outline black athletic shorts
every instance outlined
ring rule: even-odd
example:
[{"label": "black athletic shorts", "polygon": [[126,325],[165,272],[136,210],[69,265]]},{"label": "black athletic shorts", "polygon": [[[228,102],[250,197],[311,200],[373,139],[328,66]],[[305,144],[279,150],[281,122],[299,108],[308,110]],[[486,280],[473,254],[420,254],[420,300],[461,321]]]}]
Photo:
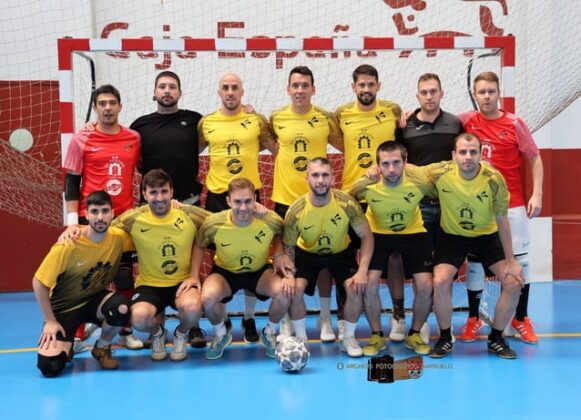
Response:
[{"label": "black athletic shorts", "polygon": [[440,229],[438,232],[437,242],[437,246],[435,254],[435,265],[443,263],[450,264],[458,268],[463,264],[468,254],[475,256],[485,267],[489,267],[500,261],[505,259],[504,251],[499,236],[497,232],[491,234],[474,237],[466,237],[457,235],[447,234]]},{"label": "black athletic shorts", "polygon": [[264,301],[270,298],[269,296],[261,295],[256,292],[257,283],[258,283],[263,273],[268,269],[272,269],[272,265],[267,264],[257,271],[241,273],[234,273],[228,270],[222,268],[215,264],[214,264],[210,274],[216,273],[221,275],[225,279],[229,286],[232,294],[222,299],[222,303],[226,303],[232,300],[234,295],[237,291],[242,289],[254,293],[259,300]]},{"label": "black athletic shorts", "polygon": [[[224,210],[230,209],[226,199],[228,194],[227,192],[221,193],[213,193],[208,190],[206,197],[205,205],[205,209],[213,213],[220,212]],[[255,190],[255,196],[256,202],[261,203],[260,196],[260,190]]]},{"label": "black athletic shorts", "polygon": [[401,254],[403,260],[403,264],[406,273],[412,274],[426,272],[432,272],[433,265],[432,248],[428,233],[406,234],[380,234],[374,233],[374,250],[369,269],[386,271],[390,254],[396,252]]},{"label": "black athletic shorts", "polygon": [[275,203],[274,210],[284,221],[287,212],[290,206],[288,205],[283,204],[279,203]]},{"label": "black athletic shorts", "polygon": [[296,269],[295,278],[303,278],[307,280],[307,286],[304,293],[313,297],[316,286],[319,272],[325,268],[329,269],[335,281],[338,293],[342,293],[344,289],[343,283],[352,276],[357,271],[358,267],[356,259],[356,251],[349,248],[339,253],[322,255],[308,252],[297,247],[295,253],[295,265]]},{"label": "black athletic shorts", "polygon": [[156,315],[162,312],[169,306],[177,310],[175,302],[176,298],[176,293],[181,283],[174,286],[164,287],[140,286],[136,288],[132,297],[132,305],[141,302],[146,302],[151,304],[156,307]]},{"label": "black athletic shorts", "polygon": [[112,292],[109,290],[102,290],[88,300],[84,306],[64,313],[54,314],[57,321],[64,328],[66,336],[64,338],[60,332],[57,335],[57,341],[73,342],[77,328],[82,324],[87,322],[101,325],[103,321],[98,319],[97,315],[97,311],[101,303],[106,296]]}]

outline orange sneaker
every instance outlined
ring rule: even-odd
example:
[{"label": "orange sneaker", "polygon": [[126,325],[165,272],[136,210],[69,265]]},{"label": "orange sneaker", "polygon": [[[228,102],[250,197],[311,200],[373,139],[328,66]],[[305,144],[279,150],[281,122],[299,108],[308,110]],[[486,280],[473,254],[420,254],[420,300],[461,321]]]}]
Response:
[{"label": "orange sneaker", "polygon": [[529,318],[525,316],[524,321],[520,322],[514,317],[511,322],[511,327],[520,334],[521,340],[526,343],[531,344],[538,344],[538,338],[535,333]]},{"label": "orange sneaker", "polygon": [[460,341],[467,342],[472,342],[476,341],[479,332],[482,325],[482,321],[475,317],[468,317],[466,324],[462,333],[458,338]]}]

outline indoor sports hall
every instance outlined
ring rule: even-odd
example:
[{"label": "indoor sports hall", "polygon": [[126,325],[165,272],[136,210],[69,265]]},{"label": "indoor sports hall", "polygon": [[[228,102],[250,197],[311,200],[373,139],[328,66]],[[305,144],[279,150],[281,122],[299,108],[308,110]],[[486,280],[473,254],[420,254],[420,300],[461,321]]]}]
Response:
[{"label": "indoor sports hall", "polygon": [[[0,29],[0,210],[1,246],[0,303],[0,378],[2,419],[65,419],[205,417],[252,419],[392,418],[401,419],[579,419],[576,399],[579,393],[581,324],[577,309],[581,294],[581,259],[577,245],[581,237],[580,141],[570,122],[581,118],[581,86],[578,24],[581,14],[575,2],[496,0],[417,0],[309,1],[219,0],[211,3],[183,0],[26,0],[4,0]],[[483,112],[474,79],[484,71],[497,74],[499,97],[492,105],[526,124],[534,140],[534,160],[529,149],[518,148],[516,169],[531,238],[524,254],[514,253],[526,270],[526,304],[519,303],[513,321],[523,315],[536,338],[531,340],[521,321],[504,329],[505,339],[517,355],[512,361],[497,357],[487,346],[498,298],[506,292],[494,276],[485,277],[480,304],[470,301],[467,284],[468,269],[463,265],[452,283],[452,351],[439,358],[418,355],[399,340],[387,339],[393,327],[394,303],[385,280],[380,283],[381,329],[388,343],[375,357],[348,357],[340,339],[320,339],[320,308],[330,306],[333,335],[340,335],[335,285],[329,299],[306,296],[308,353],[276,351],[285,362],[298,354],[309,361],[296,372],[286,372],[275,359],[266,356],[263,343],[249,343],[241,324],[247,311],[245,294],[239,290],[227,307],[233,341],[217,360],[207,360],[206,349],[188,346],[185,361],[154,361],[148,348],[130,350],[114,336],[111,349],[120,367],[103,370],[91,352],[98,346],[101,328],[89,322],[74,344],[75,354],[57,377],[44,377],[38,367],[39,338],[47,320],[37,299],[54,306],[49,296],[63,291],[44,284],[46,296],[32,290],[37,270],[72,218],[67,152],[80,135],[109,115],[99,113],[94,91],[107,83],[119,89],[118,124],[129,128],[135,120],[160,108],[156,75],[167,70],[180,76],[179,108],[208,116],[225,106],[221,82],[225,74],[236,73],[242,83],[244,112],[262,114],[267,118],[293,101],[289,73],[297,65],[312,69],[312,103],[332,113],[344,104],[361,102],[352,71],[363,64],[378,69],[377,99],[395,102],[406,116],[423,106],[418,80],[421,74],[438,74],[441,109],[455,115],[468,111]],[[276,156],[264,149],[257,155],[262,203],[272,211]],[[192,155],[201,189],[200,205],[206,205],[211,154],[208,148]],[[328,143],[327,152],[337,190],[349,156]],[[410,279],[404,281],[405,332],[411,327],[415,287]],[[168,332],[167,352],[173,352],[173,336],[180,314],[169,307],[161,317]],[[141,160],[130,174],[130,199],[135,207],[140,203]],[[363,348],[373,334],[363,312],[358,319],[355,336]],[[258,332],[269,325],[268,302],[257,301],[255,318]],[[430,347],[438,344],[440,331],[434,310],[427,317]],[[466,340],[465,323],[474,311],[483,322],[472,340]],[[375,166],[375,154],[358,154],[358,166],[367,169]],[[199,323],[210,344],[216,331],[205,315]],[[482,141],[482,157],[493,162],[494,142]],[[212,263],[207,251],[201,272],[202,281],[209,275]],[[113,155],[109,171],[124,170],[124,164]],[[465,120],[463,131],[480,130],[475,120]],[[114,200],[119,188],[116,180],[105,187]],[[146,343],[149,334],[133,329],[134,337]],[[358,139],[359,145],[372,142],[363,129]],[[501,130],[492,135],[509,142],[511,134]],[[306,144],[308,135],[297,131],[297,144]],[[140,263],[133,259],[133,275],[140,273]],[[228,162],[233,174],[241,161]],[[237,147],[232,136],[226,147]]]}]

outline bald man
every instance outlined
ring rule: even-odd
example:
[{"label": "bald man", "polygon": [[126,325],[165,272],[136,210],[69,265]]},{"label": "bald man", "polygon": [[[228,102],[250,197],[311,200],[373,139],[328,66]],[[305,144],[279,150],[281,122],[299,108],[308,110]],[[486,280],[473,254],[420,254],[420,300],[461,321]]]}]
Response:
[{"label": "bald man", "polygon": [[[218,212],[229,209],[226,199],[228,187],[231,180],[236,177],[246,177],[256,186],[256,201],[260,202],[260,191],[262,184],[259,173],[259,151],[266,148],[275,154],[276,143],[269,127],[267,119],[259,113],[246,113],[241,101],[244,94],[242,79],[234,73],[226,73],[220,77],[218,93],[222,103],[218,110],[202,118],[198,126],[198,135],[200,143],[209,147],[210,164],[206,179],[207,193],[205,208],[212,212]],[[256,342],[260,339],[255,328],[254,313],[256,297],[247,295],[245,314],[242,324],[245,342]]]}]

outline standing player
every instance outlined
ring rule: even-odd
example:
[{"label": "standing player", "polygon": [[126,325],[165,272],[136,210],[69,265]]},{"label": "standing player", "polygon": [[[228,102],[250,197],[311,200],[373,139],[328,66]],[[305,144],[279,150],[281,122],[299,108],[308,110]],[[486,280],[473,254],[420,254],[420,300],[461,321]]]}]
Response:
[{"label": "standing player", "polygon": [[[194,111],[178,109],[178,103],[182,94],[180,77],[172,71],[163,71],[158,74],[155,80],[154,99],[157,104],[157,111],[140,117],[133,122],[130,127],[141,135],[142,152],[141,173],[144,174],[153,169],[162,169],[171,177],[173,184],[173,197],[186,204],[199,205],[202,186],[198,181],[199,159],[199,153],[203,150],[199,145],[197,127],[203,115]],[[196,324],[190,330],[191,346],[197,348],[202,348],[206,346],[205,332]]]},{"label": "standing player", "polygon": [[[93,131],[82,130],[73,137],[68,148],[63,167],[66,171],[65,182],[65,197],[67,208],[67,225],[86,224],[85,211],[85,199],[91,191],[104,190],[112,196],[114,213],[120,214],[133,207],[133,179],[140,155],[140,137],[138,133],[120,125],[118,118],[122,107],[119,91],[111,85],[103,85],[95,90],[93,98],[93,109],[97,115],[97,123]],[[127,253],[123,257],[115,282],[117,290],[129,297],[132,291],[133,283],[131,254]],[[143,348],[143,343],[132,335],[125,339],[130,341],[133,348]]]},{"label": "standing player", "polygon": [[193,277],[198,283],[205,248],[212,244],[215,246],[214,265],[211,273],[205,280],[202,295],[203,306],[207,316],[214,327],[215,336],[206,354],[206,358],[211,360],[220,358],[232,339],[232,335],[225,325],[225,305],[239,289],[252,291],[261,301],[272,297],[267,325],[261,332],[260,339],[265,346],[267,357],[273,358],[275,354],[277,325],[288,309],[296,287],[291,267],[279,267],[278,271],[284,273],[283,277],[276,273],[269,262],[269,251],[272,243],[278,260],[282,252],[282,221],[276,213],[269,211],[259,219],[254,215],[255,189],[253,184],[248,178],[236,178],[229,182],[227,194],[227,203],[232,208],[209,216],[200,229],[196,242],[193,260]]},{"label": "standing player", "polygon": [[[290,204],[309,191],[308,184],[304,182],[308,162],[315,157],[327,155],[327,143],[337,148],[342,148],[342,138],[335,117],[324,109],[312,104],[311,100],[315,92],[314,77],[312,71],[307,66],[297,66],[290,71],[287,88],[287,92],[291,100],[290,104],[273,112],[270,118],[270,124],[278,142],[278,148],[274,166],[274,176],[272,200],[275,204],[275,212],[284,218]],[[320,298],[320,316],[319,321],[320,337],[323,342],[330,342],[335,341],[335,336],[330,319],[330,299],[332,279],[325,270],[323,276],[318,283]],[[338,306],[340,306],[341,299],[338,299]]]},{"label": "standing player", "polygon": [[[206,185],[208,190],[206,200],[206,209],[212,212],[217,212],[228,209],[227,198],[228,183],[235,177],[248,177],[256,187],[257,201],[259,201],[259,191],[262,186],[259,173],[259,150],[266,148],[276,154],[276,145],[269,128],[267,120],[261,114],[255,113],[248,114],[244,110],[241,103],[244,92],[240,77],[232,73],[226,73],[220,79],[218,93],[221,99],[221,106],[219,110],[204,117],[200,122],[198,128],[201,148],[208,144],[210,164],[206,179]],[[244,317],[242,323],[245,341],[250,342],[257,342],[259,338],[256,329],[254,317],[256,298],[249,293],[246,297],[246,304]]]},{"label": "standing player", "polygon": [[64,370],[66,362],[73,356],[72,344],[76,330],[81,323],[91,322],[101,325],[102,332],[92,351],[93,357],[98,360],[103,369],[116,369],[120,365],[111,352],[111,341],[130,317],[129,300],[121,294],[106,289],[117,272],[122,252],[131,248],[131,242],[126,234],[116,228],[109,228],[113,215],[111,198],[105,191],[96,191],[85,197],[86,212],[84,213],[89,225],[81,228],[81,236],[76,243],[54,245],[36,272],[33,281],[33,289],[45,321],[39,341],[38,358],[37,366],[45,377],[56,377]]},{"label": "standing player", "polygon": [[517,356],[502,336],[503,329],[507,326],[516,307],[523,282],[523,271],[513,254],[510,227],[507,214],[509,203],[509,193],[502,175],[496,170],[481,162],[481,143],[476,135],[464,133],[457,137],[453,156],[454,162],[430,165],[426,170],[434,182],[439,196],[442,211],[441,220],[441,229],[438,234],[434,270],[434,306],[440,331],[440,337],[428,354],[433,358],[443,358],[452,350],[451,323],[452,310],[451,293],[453,278],[468,254],[474,255],[496,275],[502,286],[501,294],[496,305],[494,320],[488,340],[488,349],[502,358],[513,359]]},{"label": "standing player", "polygon": [[[307,340],[305,323],[306,311],[303,294],[313,295],[319,273],[324,269],[329,269],[337,283],[346,289],[346,301],[344,310],[345,322],[345,329],[340,348],[351,357],[360,357],[364,353],[354,337],[357,322],[361,311],[363,295],[368,283],[367,272],[373,249],[373,237],[360,207],[354,199],[342,191],[331,188],[334,180],[330,163],[325,157],[317,157],[308,162],[307,173],[308,193],[298,198],[290,207],[285,218],[284,241],[287,254],[296,265],[296,281],[297,293],[291,306],[291,318],[297,338]],[[361,241],[360,260],[358,269],[354,253],[349,248],[349,226],[353,229]]]},{"label": "standing player", "polygon": [[[530,285],[529,268],[529,255],[530,237],[527,217],[532,218],[540,214],[542,202],[543,167],[541,157],[528,128],[522,119],[499,108],[498,102],[500,95],[498,76],[492,72],[483,72],[474,79],[474,93],[480,111],[471,111],[459,115],[467,132],[477,135],[482,140],[483,158],[491,163],[505,178],[510,194],[510,201],[508,214],[512,234],[514,255],[523,268],[525,275],[525,284],[521,292],[515,315],[510,324],[514,330],[518,331],[523,341],[530,344],[536,344],[538,340],[527,313]],[[463,334],[460,338],[464,341],[474,341],[482,323],[478,316],[478,309],[484,282],[484,273],[481,263],[469,262],[468,267],[467,282],[470,312]],[[532,194],[525,208],[525,200],[521,176],[522,159],[527,159],[530,165],[533,184]]]},{"label": "standing player", "polygon": [[156,361],[164,360],[167,356],[165,345],[166,332],[157,315],[170,306],[178,310],[179,325],[175,329],[173,337],[173,346],[170,356],[171,361],[182,361],[188,356],[186,347],[189,329],[198,324],[202,312],[201,299],[201,284],[193,278],[191,264],[193,245],[197,230],[209,213],[196,206],[186,205],[179,209],[172,207],[173,188],[171,178],[162,169],[154,169],[143,176],[143,194],[148,204],[124,213],[115,221],[114,225],[120,227],[131,235],[140,263],[140,273],[136,280],[136,286],[132,301],[132,323],[137,330],[152,334],[151,358]]},{"label": "standing player", "polygon": [[[364,64],[354,69],[352,88],[356,96],[356,101],[342,106],[335,112],[343,135],[343,146],[345,161],[342,179],[342,190],[347,191],[351,190],[354,184],[363,176],[373,164],[373,160],[378,146],[385,141],[395,140],[395,133],[401,114],[401,108],[396,103],[378,99],[377,94],[381,87],[377,70],[372,66]],[[405,315],[403,301],[403,272],[400,255],[393,253],[390,258],[387,280],[393,304],[393,314],[389,339],[393,341],[403,341],[405,337],[404,324]],[[384,340],[382,335],[373,335],[371,342]],[[359,248],[355,237],[351,234],[354,240],[351,246],[355,249]]]},{"label": "standing player", "polygon": [[[419,354],[429,354],[428,341],[420,336],[420,331],[431,309],[432,299],[432,244],[423,222],[419,204],[426,194],[434,195],[433,185],[417,167],[406,168],[407,151],[400,143],[389,141],[381,144],[377,150],[376,158],[381,174],[380,183],[364,178],[355,184],[351,193],[359,200],[364,199],[368,203],[366,217],[373,233],[375,245],[370,265],[369,281],[365,291],[365,312],[373,334],[381,331],[381,303],[379,293],[379,282],[382,273],[386,268],[391,253],[397,252],[402,255],[405,269],[413,275],[414,285],[414,300],[412,325],[405,340],[406,346]],[[385,347],[385,340],[381,336],[374,343],[365,347],[364,355],[373,356]]]}]

